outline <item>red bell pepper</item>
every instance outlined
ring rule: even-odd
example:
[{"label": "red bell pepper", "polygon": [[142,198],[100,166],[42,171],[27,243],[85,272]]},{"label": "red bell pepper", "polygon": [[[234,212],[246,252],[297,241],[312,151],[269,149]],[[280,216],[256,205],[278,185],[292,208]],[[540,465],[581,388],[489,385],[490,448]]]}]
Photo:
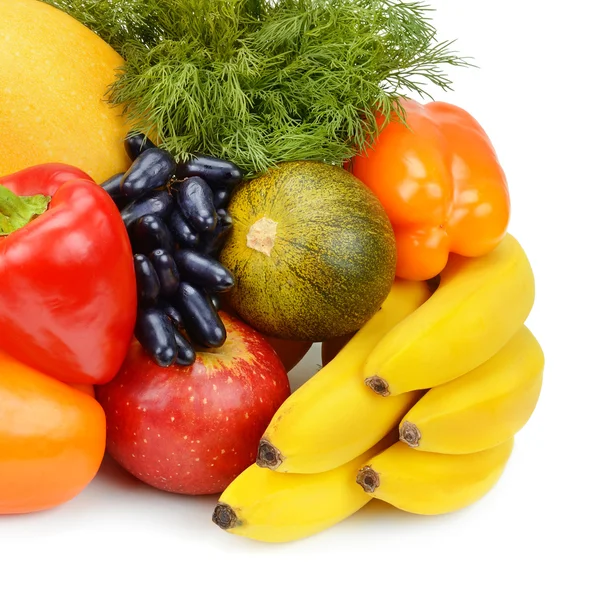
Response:
[{"label": "red bell pepper", "polygon": [[[136,314],[136,287],[131,247],[119,211],[107,193],[81,170],[61,164],[43,164],[0,178],[0,237],[0,348],[22,362],[67,383],[86,384],[106,383],[115,376],[123,361],[132,338]],[[46,210],[38,210],[43,195],[49,203]]]}]

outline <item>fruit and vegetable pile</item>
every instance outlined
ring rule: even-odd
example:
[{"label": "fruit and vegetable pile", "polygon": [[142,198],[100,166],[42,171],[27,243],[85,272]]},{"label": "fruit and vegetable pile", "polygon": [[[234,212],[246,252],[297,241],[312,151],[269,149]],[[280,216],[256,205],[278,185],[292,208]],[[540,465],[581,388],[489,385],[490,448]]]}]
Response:
[{"label": "fruit and vegetable pile", "polygon": [[[0,0],[0,68],[8,81],[0,105],[0,514],[20,514],[50,509],[70,501],[94,479],[106,452],[137,479],[166,492],[191,495],[219,494],[212,521],[225,531],[263,541],[284,542],[315,534],[343,520],[375,498],[411,513],[434,516],[464,508],[484,496],[499,480],[512,452],[514,438],[531,417],[541,392],[545,355],[525,323],[534,303],[534,277],[524,249],[508,231],[511,204],[505,175],[487,133],[468,111],[444,102],[416,102],[425,84],[449,89],[445,68],[469,66],[446,42],[437,42],[428,7],[420,3],[369,0]],[[288,374],[316,342],[321,344],[322,368],[292,393]]]}]

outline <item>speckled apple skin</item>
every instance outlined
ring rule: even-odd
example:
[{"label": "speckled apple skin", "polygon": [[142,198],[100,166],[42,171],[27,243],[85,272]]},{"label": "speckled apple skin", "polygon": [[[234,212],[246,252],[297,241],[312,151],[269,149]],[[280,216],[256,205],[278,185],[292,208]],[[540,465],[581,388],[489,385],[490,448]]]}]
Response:
[{"label": "speckled apple skin", "polygon": [[180,494],[197,495],[220,493],[240,473],[255,461],[259,441],[274,414],[290,393],[289,381],[284,367],[274,350],[262,336],[245,324],[225,313],[220,313],[228,334],[224,347],[199,352],[193,366],[162,368],[155,364],[135,340],[119,373],[113,381],[96,389],[98,400],[105,410],[107,421],[107,451],[121,466],[142,481],[159,489]]}]

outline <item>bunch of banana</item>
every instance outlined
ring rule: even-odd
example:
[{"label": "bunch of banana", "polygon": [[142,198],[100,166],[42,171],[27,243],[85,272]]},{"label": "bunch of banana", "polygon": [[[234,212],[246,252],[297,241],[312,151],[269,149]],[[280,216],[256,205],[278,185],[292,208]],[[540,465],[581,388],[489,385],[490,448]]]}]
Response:
[{"label": "bunch of banana", "polygon": [[257,462],[234,481],[223,494],[212,519],[227,531],[266,541],[283,541],[308,536],[348,517],[374,496],[406,511],[422,514],[439,514],[463,508],[486,494],[498,480],[512,452],[514,435],[525,425],[536,405],[541,389],[544,358],[539,344],[524,324],[534,302],[534,282],[531,267],[522,248],[509,234],[495,250],[481,258],[452,257],[433,295],[424,283],[397,281],[379,312],[360,330],[322,370],[290,396],[274,417],[260,444]]},{"label": "bunch of banana", "polygon": [[386,334],[431,297],[426,283],[397,280],[393,285],[390,293],[379,310],[360,331],[356,333],[336,357],[290,396],[274,416],[259,445],[257,464],[282,473],[319,473],[341,466],[369,449],[393,429],[421,394],[413,391],[391,398],[381,399],[363,384],[362,368],[369,355]]},{"label": "bunch of banana", "polygon": [[371,449],[346,464],[326,472],[313,474],[297,474],[279,473],[252,465],[237,477],[222,494],[213,514],[212,521],[223,529],[234,534],[265,542],[284,542],[297,540],[320,532],[351,516],[372,499],[356,483],[356,474],[359,468],[372,457],[389,447],[394,439],[389,435]]},{"label": "bunch of banana", "polygon": [[437,515],[461,509],[483,497],[498,481],[509,458],[513,447],[513,437],[498,446],[473,454],[454,455],[418,452],[399,442],[377,455],[365,466],[359,469],[356,481],[369,496],[382,500],[404,511],[424,515]]},{"label": "bunch of banana", "polygon": [[542,349],[533,334],[523,325],[511,340],[495,355],[482,365],[465,375],[428,391],[404,417],[400,425],[400,439],[409,446],[427,452],[450,454],[468,454],[491,448],[508,440],[524,426],[533,412],[541,391],[544,362]]},{"label": "bunch of banana", "polygon": [[365,382],[373,391],[383,396],[393,396],[413,390],[428,389],[448,382],[474,369],[490,358],[506,344],[524,323],[533,305],[534,297],[534,278],[527,256],[515,238],[508,234],[495,250],[480,258],[473,259],[452,255],[446,268],[442,273],[440,286],[429,301],[387,333],[369,356],[364,367]]}]

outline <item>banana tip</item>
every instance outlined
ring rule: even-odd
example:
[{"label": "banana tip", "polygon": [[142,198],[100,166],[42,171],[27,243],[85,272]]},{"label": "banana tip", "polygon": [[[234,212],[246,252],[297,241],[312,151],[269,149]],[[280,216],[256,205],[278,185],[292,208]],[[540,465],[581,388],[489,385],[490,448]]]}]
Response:
[{"label": "banana tip", "polygon": [[368,493],[372,493],[379,487],[380,483],[380,479],[378,473],[369,466],[365,466],[359,470],[357,475],[356,482],[362,487],[364,491]]},{"label": "banana tip", "polygon": [[259,443],[256,464],[262,468],[268,468],[275,471],[283,462],[283,456],[280,451],[267,440],[263,438]]},{"label": "banana tip", "polygon": [[212,521],[223,530],[231,529],[239,525],[239,520],[233,508],[227,504],[219,502],[215,508],[212,517]]},{"label": "banana tip", "polygon": [[389,384],[382,378],[376,375],[365,379],[365,383],[371,390],[380,395],[385,397],[390,395]]},{"label": "banana tip", "polygon": [[410,448],[418,448],[421,438],[421,432],[415,424],[406,421],[401,423],[399,431],[399,440],[407,444]]}]

